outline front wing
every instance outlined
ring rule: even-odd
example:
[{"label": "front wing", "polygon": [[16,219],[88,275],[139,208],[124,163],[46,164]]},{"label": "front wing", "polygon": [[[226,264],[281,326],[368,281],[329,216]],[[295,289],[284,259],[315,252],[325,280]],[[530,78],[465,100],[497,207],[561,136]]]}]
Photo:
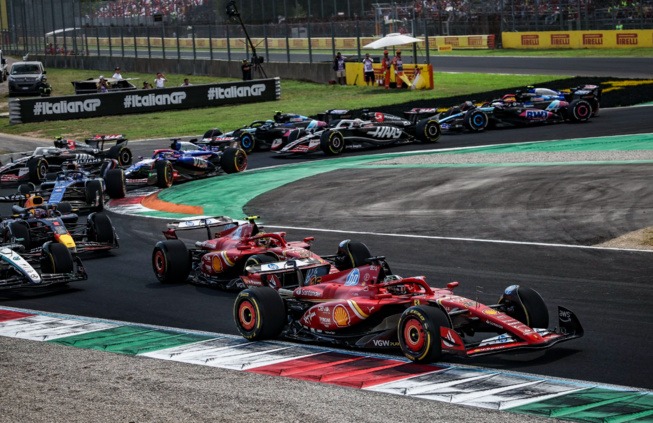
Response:
[{"label": "front wing", "polygon": [[507,332],[500,335],[470,344],[465,344],[459,336],[453,329],[444,327],[440,328],[442,351],[445,352],[468,357],[486,355],[511,351],[530,349],[531,350],[549,348],[558,343],[582,337],[584,332],[580,321],[572,311],[558,305],[558,327],[553,330],[541,329],[532,329],[539,334],[540,341],[536,342],[527,342]]}]

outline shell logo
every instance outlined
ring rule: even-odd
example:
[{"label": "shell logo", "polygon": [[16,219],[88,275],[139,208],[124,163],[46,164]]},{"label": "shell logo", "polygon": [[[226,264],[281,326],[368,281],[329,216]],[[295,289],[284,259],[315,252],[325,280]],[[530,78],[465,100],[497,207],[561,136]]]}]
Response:
[{"label": "shell logo", "polygon": [[337,326],[342,327],[348,326],[350,321],[350,317],[349,313],[345,307],[341,305],[337,305],[333,311],[333,319]]},{"label": "shell logo", "polygon": [[487,309],[483,311],[484,314],[489,315],[497,315],[498,313],[499,312],[493,309]]},{"label": "shell logo", "polygon": [[221,263],[220,256],[216,255],[212,258],[212,266],[214,271],[217,272],[222,272],[223,268],[222,261]]}]

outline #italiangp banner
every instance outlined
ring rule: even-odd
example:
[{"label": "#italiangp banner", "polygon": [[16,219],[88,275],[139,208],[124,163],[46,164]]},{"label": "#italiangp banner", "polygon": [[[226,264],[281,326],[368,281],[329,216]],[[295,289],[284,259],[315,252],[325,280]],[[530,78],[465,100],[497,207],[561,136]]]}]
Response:
[{"label": "#italiangp banner", "polygon": [[84,95],[41,97],[30,99],[9,99],[10,124],[96,117],[101,116],[155,112],[168,110],[223,106],[229,104],[238,104],[280,100],[280,82],[279,78],[227,83],[194,85],[186,87],[179,87],[145,90],[135,90]]},{"label": "#italiangp banner", "polygon": [[504,48],[525,49],[569,49],[604,48],[608,49],[617,48],[624,48],[653,47],[653,30],[607,30],[603,31],[563,31],[541,32],[502,32],[502,42]]}]

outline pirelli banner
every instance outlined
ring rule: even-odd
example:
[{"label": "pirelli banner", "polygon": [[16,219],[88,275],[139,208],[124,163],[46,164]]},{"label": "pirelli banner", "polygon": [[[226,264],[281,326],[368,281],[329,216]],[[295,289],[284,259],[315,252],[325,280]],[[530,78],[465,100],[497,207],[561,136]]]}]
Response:
[{"label": "pirelli banner", "polygon": [[181,87],[115,92],[97,94],[51,97],[41,97],[33,99],[10,99],[10,124],[84,118],[123,114],[155,112],[178,109],[221,106],[225,105],[280,100],[280,78],[225,83],[196,85]]},{"label": "pirelli banner", "polygon": [[591,49],[603,48],[607,49],[624,48],[653,47],[653,30],[607,30],[603,31],[563,31],[541,32],[502,32],[502,42],[504,48],[525,49]]}]

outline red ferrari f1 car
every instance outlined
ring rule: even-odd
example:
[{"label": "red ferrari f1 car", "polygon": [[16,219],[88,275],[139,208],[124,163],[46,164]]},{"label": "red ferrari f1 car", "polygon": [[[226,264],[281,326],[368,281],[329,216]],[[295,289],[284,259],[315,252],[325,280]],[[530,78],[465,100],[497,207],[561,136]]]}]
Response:
[{"label": "red ferrari f1 car", "polygon": [[[245,288],[241,278],[247,267],[263,263],[274,263],[294,259],[303,259],[319,267],[316,276],[332,270],[329,263],[310,251],[311,243],[314,238],[306,238],[302,241],[285,241],[286,232],[266,233],[255,222],[256,217],[248,217],[246,221],[237,221],[224,216],[176,221],[168,224],[168,229],[163,232],[167,240],[158,242],[155,246],[152,257],[152,264],[155,275],[161,283],[185,282],[190,274],[193,283],[209,285],[227,289],[241,289]],[[203,228],[207,234],[207,240],[195,242],[195,248],[189,249],[184,242],[178,239],[177,232]]]},{"label": "red ferrari f1 car", "polygon": [[420,277],[403,278],[392,274],[383,256],[372,257],[364,244],[347,240],[340,244],[337,255],[331,257],[339,272],[329,272],[330,264],[301,259],[277,263],[258,264],[247,268],[248,275],[241,278],[249,288],[239,293],[234,306],[234,317],[237,328],[245,338],[252,341],[282,337],[287,339],[369,349],[399,348],[411,361],[425,363],[439,360],[445,352],[469,357],[522,349],[542,349],[583,335],[582,326],[574,313],[563,307],[558,306],[558,328],[549,329],[549,314],[545,303],[536,291],[517,285],[507,287],[497,304],[487,305],[453,294],[458,282],[449,283],[446,288],[432,288]]}]

